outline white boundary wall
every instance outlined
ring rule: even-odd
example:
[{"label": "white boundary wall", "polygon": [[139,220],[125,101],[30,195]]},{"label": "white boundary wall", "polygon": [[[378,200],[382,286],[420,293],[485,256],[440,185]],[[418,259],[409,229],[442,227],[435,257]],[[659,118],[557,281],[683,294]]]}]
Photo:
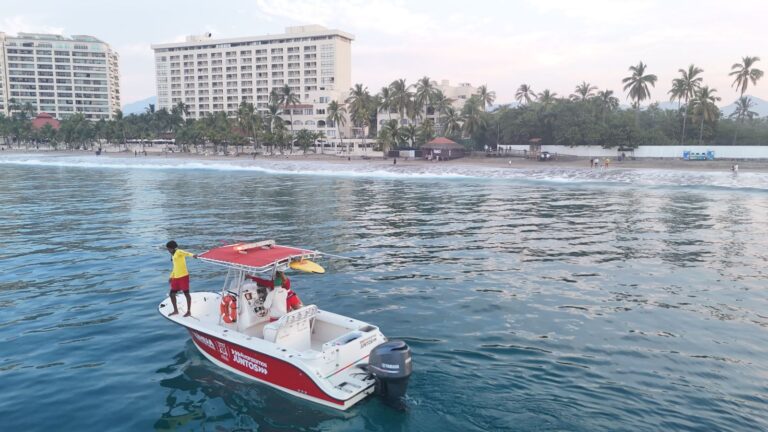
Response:
[{"label": "white boundary wall", "polygon": [[[768,145],[764,146],[705,146],[692,145],[688,146],[642,146],[632,151],[624,152],[629,156],[655,158],[682,158],[684,151],[690,151],[694,153],[705,153],[709,151],[714,151],[715,159],[768,159]],[[554,145],[543,145],[541,150],[553,153],[584,157],[617,157],[620,153],[616,148],[610,149],[605,149],[599,146],[579,146],[573,147]],[[499,150],[529,150],[529,145],[499,145]]]}]

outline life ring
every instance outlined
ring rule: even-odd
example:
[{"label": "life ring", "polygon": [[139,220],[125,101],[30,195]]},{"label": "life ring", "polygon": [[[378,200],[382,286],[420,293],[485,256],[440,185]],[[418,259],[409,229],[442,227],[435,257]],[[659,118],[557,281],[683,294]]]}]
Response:
[{"label": "life ring", "polygon": [[220,315],[222,320],[226,323],[232,323],[236,321],[237,317],[237,301],[235,296],[231,295],[227,295],[222,298],[220,305]]}]

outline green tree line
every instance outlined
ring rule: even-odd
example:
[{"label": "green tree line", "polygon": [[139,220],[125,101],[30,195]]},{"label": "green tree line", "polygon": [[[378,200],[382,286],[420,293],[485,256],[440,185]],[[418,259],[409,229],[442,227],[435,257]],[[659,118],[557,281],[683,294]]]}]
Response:
[{"label": "green tree line", "polygon": [[[656,102],[641,110],[641,104],[649,100],[658,80],[643,61],[629,67],[629,75],[621,81],[631,107],[625,110],[613,90],[601,90],[585,81],[576,85],[572,94],[563,97],[547,89],[537,92],[528,84],[521,84],[515,94],[516,106],[502,105],[490,110],[497,96],[483,84],[459,108],[426,76],[411,84],[399,78],[373,94],[362,84],[355,84],[344,101],[331,101],[328,107],[326,121],[344,144],[343,127],[352,126],[352,137],[375,140],[377,148],[383,150],[406,147],[419,147],[436,136],[447,136],[473,149],[493,148],[496,144],[524,144],[533,138],[540,138],[542,143],[571,146],[598,145],[607,148],[634,148],[641,145],[701,144],[714,145],[768,145],[768,120],[756,116],[752,99],[745,95],[750,85],[755,86],[764,74],[756,65],[760,58],[746,56],[731,67],[732,85],[739,95],[734,113],[726,117],[720,112],[718,91],[703,82],[702,69],[694,65],[679,70],[667,93],[670,101],[677,102],[677,109],[661,109]],[[40,142],[71,148],[94,145],[98,142],[126,143],[133,140],[172,138],[185,151],[205,145],[266,148],[270,151],[291,151],[297,146],[307,151],[325,138],[323,133],[305,129],[294,130],[292,107],[299,103],[299,97],[287,85],[272,92],[266,109],[258,110],[250,103],[243,101],[234,117],[222,112],[209,114],[200,119],[190,119],[188,106],[181,102],[169,109],[156,110],[152,104],[143,113],[125,116],[118,112],[114,119],[91,122],[76,114],[63,120],[58,131],[47,126],[37,131],[29,125],[35,111],[29,104],[12,106],[10,117],[0,117],[0,133],[10,144],[21,145]]]}]

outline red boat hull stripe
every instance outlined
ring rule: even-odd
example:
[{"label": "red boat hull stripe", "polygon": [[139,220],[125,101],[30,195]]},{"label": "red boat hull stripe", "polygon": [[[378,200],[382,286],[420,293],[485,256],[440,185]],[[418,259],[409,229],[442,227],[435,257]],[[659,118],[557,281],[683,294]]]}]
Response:
[{"label": "red boat hull stripe", "polygon": [[198,331],[188,329],[193,341],[198,348],[224,364],[245,374],[274,385],[335,404],[343,406],[345,401],[331,397],[326,393],[301,369],[287,362],[265,354],[254,351],[244,347]]}]

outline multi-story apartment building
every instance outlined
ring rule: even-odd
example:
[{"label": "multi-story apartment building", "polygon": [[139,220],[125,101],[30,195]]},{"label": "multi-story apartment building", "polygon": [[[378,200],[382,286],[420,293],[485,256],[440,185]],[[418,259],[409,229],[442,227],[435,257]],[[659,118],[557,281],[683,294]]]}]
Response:
[{"label": "multi-story apartment building", "polygon": [[76,113],[81,113],[89,120],[111,119],[120,106],[118,55],[108,44],[92,36],[78,35],[67,37],[61,35],[21,33],[14,37],[0,32],[0,112],[6,115],[30,103],[37,112],[46,112],[57,118],[65,118]]},{"label": "multi-story apartment building", "polygon": [[[181,102],[186,104],[192,118],[201,118],[210,113],[223,112],[234,117],[242,100],[251,103],[259,110],[267,110],[270,92],[288,85],[299,97],[301,103],[287,108],[292,110],[294,130],[305,129],[324,132],[328,138],[336,138],[336,127],[327,121],[327,106],[332,101],[343,102],[351,85],[351,43],[354,38],[352,34],[315,25],[287,27],[285,34],[213,40],[210,34],[187,37],[185,42],[152,45],[155,57],[158,109],[169,109]],[[286,122],[290,121],[287,109],[282,115]]]}]

